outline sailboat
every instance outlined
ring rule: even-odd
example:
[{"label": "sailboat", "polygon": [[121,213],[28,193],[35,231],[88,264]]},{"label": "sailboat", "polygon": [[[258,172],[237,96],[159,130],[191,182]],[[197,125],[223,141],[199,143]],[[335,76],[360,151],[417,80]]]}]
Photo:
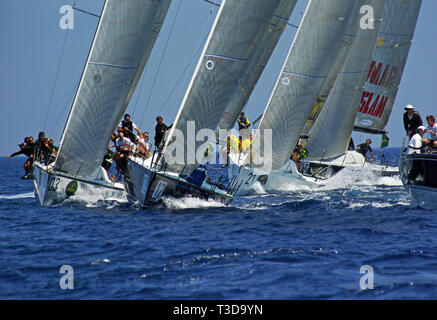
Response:
[{"label": "sailboat", "polygon": [[[390,115],[406,61],[414,31],[420,7],[420,1],[401,1],[387,0],[368,3],[374,8],[375,22],[375,28],[371,30],[359,30],[357,40],[336,80],[334,87],[326,103],[309,135],[309,139],[306,145],[309,157],[302,162],[300,169],[302,173],[319,181],[327,179],[345,167],[351,167],[358,168],[367,167],[375,173],[385,176],[399,175],[398,169],[387,165],[367,164],[363,155],[355,151],[347,150],[352,130],[378,134],[386,134],[384,128]],[[367,48],[373,48],[370,56]],[[408,33],[409,39],[404,38]]]},{"label": "sailboat", "polygon": [[54,159],[50,155],[40,156],[34,160],[34,191],[42,206],[60,203],[74,195],[85,195],[89,197],[105,199],[112,197],[125,198],[124,184],[112,182],[101,165],[109,142],[109,134],[114,131],[131,98],[157,38],[169,7],[171,0],[150,1],[136,0],[105,0],[102,12],[92,45],[70,113],[61,139],[59,151]]},{"label": "sailboat", "polygon": [[[309,187],[315,186],[312,182],[308,181],[298,172],[295,164],[290,157],[313,107],[318,95],[330,73],[331,68],[341,50],[341,44],[351,19],[357,7],[357,1],[335,0],[331,1],[317,0],[310,0],[307,7],[282,69],[264,112],[253,141],[252,153],[244,159],[234,156],[233,161],[241,165],[245,171],[249,171],[253,182],[258,181],[262,183],[267,190],[276,189],[277,185],[283,183]],[[271,144],[272,157],[261,157],[261,150],[265,150]],[[252,187],[249,182],[240,192],[246,192]],[[270,143],[264,139],[271,133],[272,139]],[[264,169],[270,167],[272,171]],[[264,167],[260,169],[260,163]]]},{"label": "sailboat", "polygon": [[[236,104],[237,108],[242,108],[240,101],[244,101],[255,85],[259,77],[260,70],[270,56],[273,47],[264,52],[265,44],[271,41],[274,46],[279,36],[271,32],[276,28],[271,21],[289,19],[278,15],[278,10],[290,15],[297,1],[269,0],[223,0],[188,87],[175,120],[166,138],[162,151],[146,160],[132,156],[129,157],[128,168],[125,174],[125,184],[129,201],[142,206],[152,206],[161,202],[163,197],[179,197],[190,196],[206,199],[215,199],[228,204],[233,198],[244,180],[234,176],[230,180],[222,175],[213,180],[205,165],[195,157],[199,149],[202,155],[209,145],[203,141],[188,141],[192,137],[197,137],[202,129],[209,129],[214,133],[222,119],[224,113],[231,104]],[[175,150],[182,154],[182,160],[175,163],[169,160]],[[216,137],[213,133],[211,147],[216,144]],[[273,34],[276,39],[270,40],[269,34]],[[181,135],[183,141],[176,142]],[[231,119],[232,126],[235,119]],[[244,96],[241,100],[238,95]]]}]

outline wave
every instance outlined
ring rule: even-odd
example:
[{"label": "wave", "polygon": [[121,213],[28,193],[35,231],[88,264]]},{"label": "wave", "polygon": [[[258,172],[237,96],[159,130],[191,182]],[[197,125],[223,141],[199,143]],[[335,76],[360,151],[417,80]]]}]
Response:
[{"label": "wave", "polygon": [[19,199],[34,198],[35,196],[33,192],[29,192],[27,193],[11,195],[0,195],[0,199],[10,200],[13,199]]},{"label": "wave", "polygon": [[162,199],[166,207],[172,209],[187,209],[206,208],[210,208],[227,207],[224,203],[214,200],[210,199],[211,200],[206,200],[194,197],[188,197],[179,198],[165,197]]}]

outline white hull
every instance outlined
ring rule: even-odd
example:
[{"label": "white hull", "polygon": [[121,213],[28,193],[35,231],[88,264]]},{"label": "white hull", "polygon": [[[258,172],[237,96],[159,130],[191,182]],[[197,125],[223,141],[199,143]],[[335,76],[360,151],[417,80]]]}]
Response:
[{"label": "white hull", "polygon": [[334,159],[317,161],[307,161],[305,160],[301,161],[300,168],[299,170],[308,180],[318,184],[326,184],[326,180],[330,178],[344,168],[369,169],[377,175],[386,176],[394,176],[399,174],[399,170],[397,167],[393,167],[386,165],[382,165],[372,164],[365,162],[365,158],[359,153],[355,151],[347,151],[344,155]]},{"label": "white hull", "polygon": [[[78,201],[95,202],[99,200],[117,199],[122,200],[126,199],[123,183],[112,183],[107,176],[106,171],[101,179],[88,180],[70,177],[61,173],[55,172],[49,167],[36,163],[34,165],[34,190],[35,196],[39,201],[42,206],[47,206],[60,204],[69,199],[73,199]],[[102,172],[105,169],[101,168]]]},{"label": "white hull", "polygon": [[317,184],[311,181],[298,172],[296,165],[293,160],[289,160],[284,167],[277,171],[266,173],[243,164],[245,163],[245,156],[237,153],[234,153],[229,156],[231,163],[231,167],[238,176],[243,182],[237,194],[237,195],[244,195],[252,193],[254,190],[254,184],[258,182],[262,185],[263,189],[268,192],[283,191],[292,191],[305,189],[308,190],[317,187]]},{"label": "white hull", "polygon": [[410,154],[412,155],[402,156],[400,160],[399,167],[401,174],[401,179],[405,188],[412,196],[417,203],[421,206],[428,209],[435,209],[436,205],[437,191],[437,154]]},{"label": "white hull", "polygon": [[159,171],[151,162],[151,158],[145,160],[130,156],[128,162],[128,167],[125,174],[125,187],[127,194],[128,201],[134,205],[139,205],[143,207],[151,207],[158,204],[162,204],[162,198],[168,197],[175,198],[194,197],[207,200],[213,199],[228,205],[234,197],[240,182],[239,180],[235,181],[230,189],[225,190],[220,187],[218,182],[207,182],[205,178],[202,183],[197,184],[188,180],[187,176],[182,177],[182,174],[178,174],[161,169]]}]

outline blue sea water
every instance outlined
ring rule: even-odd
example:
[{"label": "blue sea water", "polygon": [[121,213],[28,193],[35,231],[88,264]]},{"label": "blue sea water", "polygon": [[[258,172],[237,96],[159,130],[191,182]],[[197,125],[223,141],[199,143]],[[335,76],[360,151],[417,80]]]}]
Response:
[{"label": "blue sea water", "polygon": [[[341,171],[327,186],[315,191],[297,190],[287,192],[287,185],[275,194],[260,193],[236,199],[228,208],[217,203],[193,199],[167,200],[169,207],[150,210],[133,209],[125,202],[107,202],[93,203],[92,198],[82,203],[71,202],[52,208],[40,207],[33,195],[32,182],[20,180],[24,158],[0,158],[0,169],[2,180],[0,184],[0,299],[433,299],[437,298],[437,211],[424,210],[416,205],[398,178],[378,177],[369,172]],[[74,289],[61,289],[59,283],[63,274],[59,272],[62,265],[70,265],[74,272]],[[360,280],[365,274],[360,273],[360,268],[367,265],[374,269],[374,289],[360,289]],[[398,148],[386,151],[386,158],[395,165],[399,154]]]}]

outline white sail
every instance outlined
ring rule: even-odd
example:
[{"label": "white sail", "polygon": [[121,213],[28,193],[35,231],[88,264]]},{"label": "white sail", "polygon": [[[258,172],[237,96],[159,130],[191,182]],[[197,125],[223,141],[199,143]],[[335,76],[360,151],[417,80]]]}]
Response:
[{"label": "white sail", "polygon": [[257,48],[253,52],[244,77],[240,84],[241,89],[236,91],[229,104],[224,112],[219,124],[218,128],[228,130],[232,128],[248,100],[264,69],[271,55],[286,27],[289,19],[295,7],[297,0],[281,0],[275,13],[271,18],[270,24],[267,30],[260,30],[258,37],[261,37],[261,40],[257,42]]},{"label": "white sail", "polygon": [[360,0],[360,7],[365,5],[372,6],[374,18],[373,29],[364,29],[359,27],[362,16],[358,15],[354,22],[356,35],[355,41],[353,42],[343,66],[337,77],[335,84],[318,118],[309,134],[309,138],[306,147],[308,154],[308,160],[326,160],[335,158],[344,154],[348,146],[354,123],[357,111],[356,107],[361,97],[364,84],[366,80],[368,68],[376,43],[379,28],[384,10],[385,0]]},{"label": "white sail", "polygon": [[[352,15],[355,4],[355,0],[310,0],[296,36],[290,49],[289,53],[261,121],[259,127],[261,134],[257,134],[255,138],[261,140],[253,145],[259,145],[263,151],[263,133],[265,129],[272,129],[272,153],[271,166],[273,170],[280,169],[287,161],[298,140],[307,119],[313,107],[317,97],[328,75],[340,49],[340,44],[347,28],[349,20]],[[259,150],[255,150],[255,162]],[[270,166],[264,162],[265,166]]]},{"label": "white sail", "polygon": [[368,72],[367,81],[361,99],[358,104],[358,113],[356,117],[354,130],[372,133],[382,133],[387,123],[390,116],[397,93],[412,41],[421,5],[422,0],[410,0],[406,1],[394,0],[387,0],[383,17],[383,21],[380,27],[377,43]]},{"label": "white sail", "polygon": [[[194,135],[201,129],[208,129],[215,130],[223,114],[232,98],[237,91],[242,89],[242,80],[250,70],[248,68],[254,55],[262,44],[262,37],[269,29],[272,18],[282,0],[223,0],[215,21],[200,58],[197,67],[189,85],[175,121],[170,132],[163,153],[167,150],[177,129],[184,134],[184,149],[187,156],[195,155],[198,146],[204,142],[187,143],[188,136],[187,123],[192,120],[195,125]],[[167,166],[171,171],[179,172],[184,165],[176,164]]]},{"label": "white sail", "polygon": [[54,169],[60,171],[87,178],[95,172],[100,166],[108,144],[110,134],[116,127],[126,109],[154,45],[168,10],[171,0],[107,0],[105,4],[78,90],[64,131]]}]

